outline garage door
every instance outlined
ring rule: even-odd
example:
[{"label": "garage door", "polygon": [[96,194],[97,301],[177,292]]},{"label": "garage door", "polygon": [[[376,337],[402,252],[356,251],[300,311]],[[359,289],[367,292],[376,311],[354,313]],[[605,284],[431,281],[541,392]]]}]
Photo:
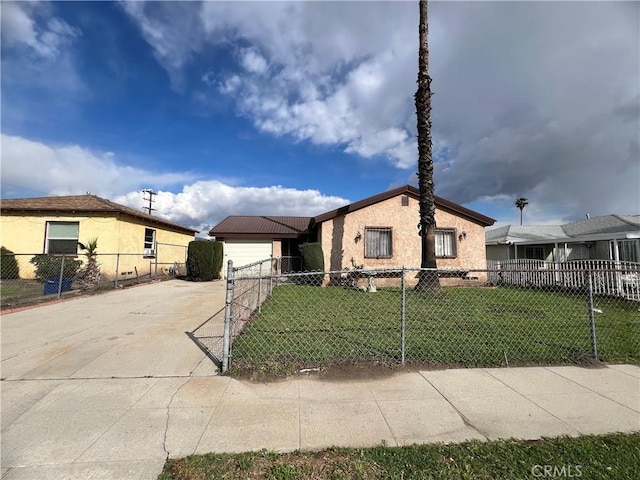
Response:
[{"label": "garage door", "polygon": [[270,258],[272,254],[272,240],[226,240],[224,246],[224,269],[226,270],[227,261],[232,259],[234,268]]}]

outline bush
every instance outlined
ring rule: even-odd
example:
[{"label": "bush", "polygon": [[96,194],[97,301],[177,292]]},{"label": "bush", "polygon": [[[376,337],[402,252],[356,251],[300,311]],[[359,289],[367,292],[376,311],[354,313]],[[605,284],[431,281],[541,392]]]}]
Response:
[{"label": "bush", "polygon": [[[302,258],[302,271],[305,272],[316,272],[314,271],[324,272],[324,257],[321,245],[318,243],[304,243],[300,245],[300,251]],[[322,286],[324,274],[321,275],[307,276],[299,277],[307,284]]]},{"label": "bush", "polygon": [[223,260],[223,250],[222,243],[217,241],[191,241],[188,246],[187,263],[186,263],[188,279],[192,281],[209,281],[219,279]]},{"label": "bush", "polygon": [[[30,261],[35,267],[35,275],[37,279],[43,282],[50,278],[59,278],[61,268],[63,268],[62,276],[69,278],[75,277],[76,274],[82,264],[82,261],[70,257],[66,257],[55,255],[40,254],[32,257]],[[62,262],[64,258],[64,267],[62,267]]]},{"label": "bush", "polygon": [[18,264],[13,252],[4,247],[0,247],[1,262],[0,267],[0,279],[19,279],[19,269]]}]

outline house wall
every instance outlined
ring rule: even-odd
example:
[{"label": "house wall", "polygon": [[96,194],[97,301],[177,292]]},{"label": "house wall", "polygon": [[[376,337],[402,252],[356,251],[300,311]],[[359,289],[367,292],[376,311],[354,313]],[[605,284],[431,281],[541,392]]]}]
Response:
[{"label": "house wall", "polygon": [[[179,245],[178,247],[159,245],[157,262],[171,264],[175,262],[181,263],[185,262],[185,249],[194,236],[189,234],[163,229],[158,226],[144,224],[142,221],[114,213],[107,213],[102,216],[74,215],[40,215],[35,213],[19,215],[1,215],[0,220],[0,239],[1,245],[16,253],[21,278],[34,278],[33,265],[28,262],[34,254],[44,254],[46,237],[46,221],[57,221],[79,222],[79,241],[85,243],[92,238],[98,238],[98,260],[104,278],[115,278],[116,266],[121,278],[135,274],[136,268],[139,275],[148,274],[155,266],[155,259],[143,259],[144,235],[146,227],[156,229],[156,242]],[[78,258],[83,259],[82,251],[78,250]]]},{"label": "house wall", "polygon": [[[362,265],[366,268],[395,268],[403,266],[411,268],[419,268],[421,261],[421,240],[418,234],[419,210],[418,200],[410,196],[408,206],[402,206],[401,195],[323,222],[318,228],[318,242],[321,243],[325,259],[325,268],[332,270],[354,269],[354,265]],[[437,267],[443,269],[486,269],[485,236],[484,227],[468,220],[438,208],[435,215],[437,228],[454,228],[457,246],[456,258],[447,259],[443,258],[437,259]],[[392,257],[387,259],[365,258],[365,227],[392,227]],[[467,236],[458,242],[457,237],[465,231]]]}]

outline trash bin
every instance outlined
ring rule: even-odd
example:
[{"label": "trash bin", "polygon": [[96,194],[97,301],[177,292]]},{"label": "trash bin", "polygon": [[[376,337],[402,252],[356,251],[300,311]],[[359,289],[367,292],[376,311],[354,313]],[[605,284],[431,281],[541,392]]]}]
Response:
[{"label": "trash bin", "polygon": [[[46,280],[44,284],[44,290],[43,294],[46,295],[57,294],[60,283],[60,278],[52,278]],[[61,292],[70,291],[72,286],[73,278],[63,277],[62,279]]]}]

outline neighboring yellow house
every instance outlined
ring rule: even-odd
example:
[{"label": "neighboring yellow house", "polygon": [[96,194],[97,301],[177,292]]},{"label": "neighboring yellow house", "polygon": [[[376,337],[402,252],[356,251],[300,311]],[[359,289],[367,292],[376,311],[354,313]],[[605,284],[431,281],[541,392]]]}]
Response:
[{"label": "neighboring yellow house", "polygon": [[77,242],[86,243],[93,238],[98,238],[98,259],[103,277],[114,279],[117,271],[119,278],[128,278],[136,274],[142,275],[150,273],[158,262],[162,267],[174,263],[185,263],[187,244],[194,239],[196,230],[182,226],[159,217],[147,214],[93,195],[8,199],[0,201],[0,231],[1,245],[14,252],[19,264],[21,278],[34,278],[33,267],[28,261],[36,254],[56,254],[77,255],[79,259],[84,258]]}]

